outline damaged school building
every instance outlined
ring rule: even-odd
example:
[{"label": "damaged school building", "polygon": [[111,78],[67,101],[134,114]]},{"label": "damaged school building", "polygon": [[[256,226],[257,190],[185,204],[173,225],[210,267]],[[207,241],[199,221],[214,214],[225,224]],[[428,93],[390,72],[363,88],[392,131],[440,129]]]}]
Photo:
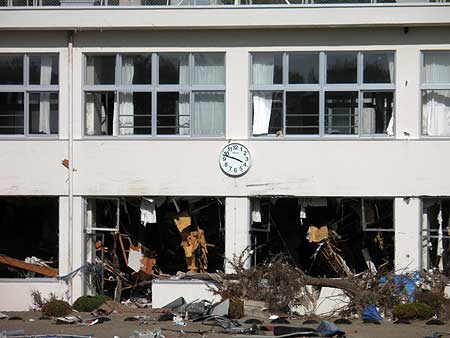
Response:
[{"label": "damaged school building", "polygon": [[0,310],[27,310],[31,304],[31,292],[52,293],[71,302],[83,294],[103,293],[121,301],[139,293],[155,303],[182,288],[187,292],[205,292],[194,280],[181,282],[171,277],[181,273],[234,272],[230,260],[246,251],[246,266],[253,266],[281,253],[310,276],[347,277],[369,270],[413,271],[434,269],[450,276],[450,156],[450,4],[445,2],[409,1],[276,1],[150,1],[0,0],[0,300]]}]

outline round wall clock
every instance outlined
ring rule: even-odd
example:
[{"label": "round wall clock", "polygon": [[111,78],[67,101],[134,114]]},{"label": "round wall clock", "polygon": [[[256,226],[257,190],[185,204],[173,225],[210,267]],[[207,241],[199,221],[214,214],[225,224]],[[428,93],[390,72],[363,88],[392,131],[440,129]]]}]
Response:
[{"label": "round wall clock", "polygon": [[221,151],[219,155],[219,163],[220,167],[224,173],[230,176],[240,176],[246,173],[250,169],[251,163],[251,158],[249,150],[243,145],[239,143],[230,143],[224,147]]}]

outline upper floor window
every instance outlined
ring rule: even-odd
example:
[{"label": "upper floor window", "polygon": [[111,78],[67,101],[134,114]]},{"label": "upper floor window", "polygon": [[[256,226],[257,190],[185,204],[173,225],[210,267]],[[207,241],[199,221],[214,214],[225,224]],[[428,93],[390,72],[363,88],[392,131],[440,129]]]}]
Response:
[{"label": "upper floor window", "polygon": [[58,54],[0,54],[0,135],[25,135],[33,136],[58,134],[59,69]]},{"label": "upper floor window", "polygon": [[394,135],[394,52],[377,51],[375,52],[302,52],[278,53],[253,53],[251,57],[251,83],[250,87],[252,100],[252,135],[315,135],[319,136],[330,135]]},{"label": "upper floor window", "polygon": [[450,136],[450,51],[423,52],[422,81],[422,134],[426,136]]},{"label": "upper floor window", "polygon": [[142,135],[152,136],[161,135],[205,136],[223,136],[225,128],[225,65],[224,54],[214,53],[160,53],[156,54],[140,54],[86,55],[84,95],[85,103],[85,136],[100,135],[119,136]]}]

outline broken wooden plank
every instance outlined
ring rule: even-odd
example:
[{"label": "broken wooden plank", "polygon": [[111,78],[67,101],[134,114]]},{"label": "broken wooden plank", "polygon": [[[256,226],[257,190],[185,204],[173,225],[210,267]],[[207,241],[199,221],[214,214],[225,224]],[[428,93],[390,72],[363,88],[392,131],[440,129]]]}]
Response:
[{"label": "broken wooden plank", "polygon": [[53,268],[49,267],[32,264],[13,258],[4,255],[0,255],[0,264],[4,264],[13,267],[33,272],[44,275],[44,276],[55,277],[58,275],[58,269]]}]

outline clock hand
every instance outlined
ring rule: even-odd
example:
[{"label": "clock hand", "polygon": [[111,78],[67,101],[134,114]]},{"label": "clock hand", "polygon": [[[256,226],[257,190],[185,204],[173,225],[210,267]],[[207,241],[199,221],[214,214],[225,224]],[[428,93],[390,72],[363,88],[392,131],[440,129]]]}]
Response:
[{"label": "clock hand", "polygon": [[224,155],[224,156],[238,161],[242,163],[243,163],[243,161],[238,159],[238,158],[233,157],[228,155]]}]

